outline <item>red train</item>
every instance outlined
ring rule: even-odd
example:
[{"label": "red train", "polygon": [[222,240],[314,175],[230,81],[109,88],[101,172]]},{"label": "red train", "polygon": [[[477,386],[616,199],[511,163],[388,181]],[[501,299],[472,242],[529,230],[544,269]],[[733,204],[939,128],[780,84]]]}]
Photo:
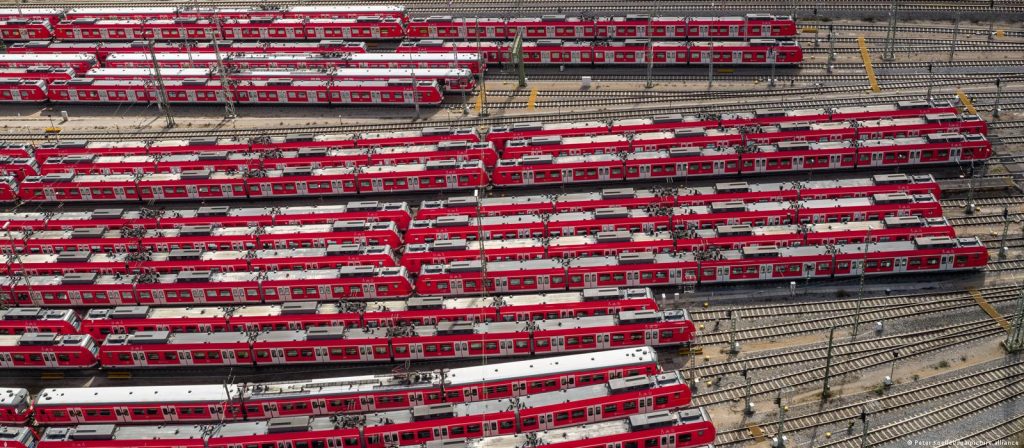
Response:
[{"label": "red train", "polygon": [[[388,235],[375,243],[370,237],[347,240],[315,240],[308,243],[296,241],[299,246],[321,247],[329,243],[352,242],[399,246],[401,241],[395,230],[407,229],[411,220],[411,213],[407,204],[403,202],[354,201],[344,204],[301,206],[259,207],[205,206],[192,209],[169,210],[145,208],[131,211],[115,208],[106,208],[80,212],[0,212],[0,220],[7,224],[9,231],[24,231],[94,229],[174,229],[186,226],[211,226],[211,236],[254,235],[248,230],[236,231],[237,235],[215,229],[221,227],[255,227],[329,224],[333,232],[359,231],[368,233],[375,228],[393,231],[395,239]],[[70,242],[63,246],[25,245],[31,251],[92,250],[88,246]],[[51,239],[108,238],[113,236],[97,230],[89,230],[83,234],[64,233],[47,236]],[[138,250],[133,246],[119,246],[120,242],[103,243],[98,239],[87,243],[97,245],[104,251]],[[223,246],[231,240],[203,241],[207,248],[247,248],[251,246],[243,240],[242,246]],[[368,227],[366,224],[394,223],[394,227]],[[295,229],[281,229],[279,233],[306,233]],[[292,247],[290,241],[271,247]],[[7,241],[0,241],[0,248],[10,244],[21,245]],[[179,240],[183,247],[190,248],[188,240]],[[127,234],[118,236],[127,239],[139,236]],[[165,236],[190,236],[171,233]],[[261,247],[254,242],[252,247]],[[317,233],[318,229],[309,232]]]},{"label": "red train", "polygon": [[138,175],[75,175],[71,173],[51,174],[27,178],[19,185],[19,196],[26,202],[192,200],[275,197],[331,196],[404,191],[438,191],[480,188],[487,185],[489,179],[481,161],[440,160],[419,164],[346,168],[320,168],[298,167],[258,172],[234,172],[203,170],[185,171],[178,173],[153,173]]},{"label": "red train", "polygon": [[8,67],[0,68],[0,79],[37,80],[43,80],[48,83],[57,80],[68,80],[75,77],[75,71],[71,68],[39,66],[33,67]]},{"label": "red train", "polygon": [[[332,68],[316,70],[248,70],[233,71],[225,76],[230,80],[242,84],[249,82],[277,80],[330,82],[331,81],[363,81],[372,80],[376,81],[407,80],[434,81],[443,86],[445,91],[472,91],[476,85],[476,79],[469,70],[453,68],[429,68],[395,69],[389,68],[377,69],[355,68]],[[116,80],[153,80],[156,72],[150,68],[92,68],[82,77],[101,80],[105,79]],[[170,68],[161,70],[161,77],[166,80],[218,80],[222,78],[213,68]]]},{"label": "red train", "polygon": [[47,21],[43,20],[16,18],[0,20],[0,40],[7,41],[27,41],[41,39],[49,39],[53,37],[54,33],[53,24]]},{"label": "red train", "polygon": [[[129,334],[139,331],[164,331],[194,333],[234,331],[265,331],[321,327],[370,328],[437,324],[443,322],[525,322],[533,320],[583,317],[593,315],[612,315],[623,311],[658,310],[652,291],[645,288],[597,288],[582,291],[510,296],[442,299],[438,297],[414,297],[401,301],[340,304],[307,302],[276,305],[247,305],[228,308],[204,307],[172,308],[151,308],[147,306],[127,306],[112,308],[91,309],[81,321],[80,332],[91,335],[96,341],[102,341],[110,334]],[[25,308],[39,312],[39,308]],[[50,310],[55,313],[65,310]]]},{"label": "red train", "polygon": [[12,54],[0,54],[0,67],[5,68],[23,68],[44,66],[48,67],[71,68],[77,73],[83,73],[99,63],[95,56],[90,54],[40,54],[32,53],[22,54],[14,53]]},{"label": "red train", "polygon": [[[523,63],[533,65],[624,65],[647,64],[650,58],[657,65],[707,65],[713,62],[717,65],[768,66],[774,61],[776,65],[795,65],[803,62],[803,50],[796,41],[769,39],[754,39],[736,42],[723,41],[705,42],[650,42],[645,39],[631,39],[623,41],[601,41],[597,42],[563,41],[559,39],[544,39],[523,44]],[[490,42],[478,45],[472,42],[447,42],[440,40],[405,41],[397,47],[396,51],[414,53],[450,53],[454,52],[479,54],[488,64],[506,64],[512,62],[511,42]]]},{"label": "red train", "polygon": [[539,259],[567,259],[592,256],[613,256],[625,253],[674,253],[713,250],[734,250],[749,246],[776,246],[781,247],[815,245],[860,243],[869,237],[871,241],[909,241],[922,236],[955,238],[954,229],[942,218],[922,218],[918,216],[887,217],[880,221],[755,227],[748,224],[730,225],[719,225],[712,229],[694,229],[684,232],[661,231],[645,233],[632,233],[627,230],[600,231],[593,235],[564,236],[547,239],[527,238],[478,242],[461,239],[436,241],[432,243],[406,245],[400,264],[412,272],[419,272],[425,264],[448,264],[458,261],[478,260],[481,256],[481,243],[488,262]]},{"label": "red train", "polygon": [[[29,392],[23,388],[0,388],[0,422],[7,424],[25,424],[31,415],[31,398]],[[6,427],[0,426],[0,442],[6,443],[10,441],[7,437],[12,434]]]},{"label": "red train", "polygon": [[[23,103],[30,103],[45,102],[48,97],[47,80],[35,79],[0,78],[0,102]],[[0,197],[4,197],[9,196],[12,191],[13,185],[3,185],[0,189]]]},{"label": "red train", "polygon": [[871,220],[876,221],[887,217],[914,216],[930,218],[943,216],[941,205],[930,194],[910,195],[903,193],[881,193],[866,197],[747,203],[738,201],[714,202],[709,205],[690,205],[671,208],[645,210],[622,207],[599,208],[593,211],[557,213],[542,217],[534,215],[520,215],[471,218],[467,216],[445,216],[430,220],[414,220],[404,235],[406,243],[426,243],[442,240],[545,238],[579,235],[591,235],[609,231],[648,232],[691,229],[710,229],[716,226],[749,224],[755,226],[799,225]]},{"label": "red train", "polygon": [[53,369],[71,369],[95,366],[99,351],[92,338],[87,335],[59,335],[54,333],[38,332],[32,332],[19,335],[0,335],[0,368]]},{"label": "red train", "polygon": [[243,303],[276,303],[298,301],[366,300],[384,298],[404,298],[412,295],[412,283],[406,270],[400,267],[347,266],[342,268],[299,271],[244,272],[185,271],[169,274],[144,273],[137,275],[100,275],[96,273],[70,273],[62,275],[11,277],[0,277],[0,296],[14,304],[33,306],[84,306]]},{"label": "red train", "polygon": [[421,201],[416,213],[416,219],[424,220],[453,215],[476,216],[478,212],[484,216],[498,216],[588,211],[614,207],[641,208],[654,206],[667,207],[710,204],[716,202],[740,201],[746,202],[782,201],[858,197],[865,197],[880,193],[932,194],[936,199],[942,197],[939,185],[930,174],[906,176],[906,174],[881,174],[866,178],[755,183],[741,182],[723,182],[704,187],[681,187],[665,190],[623,188],[605,189],[598,192],[567,193],[547,195],[496,197],[492,196],[480,199],[470,196]]},{"label": "red train", "polygon": [[[64,334],[77,334],[83,332],[81,325],[81,318],[75,311],[68,309],[44,309],[36,307],[15,307],[0,311],[0,335],[17,335],[34,332]],[[9,421],[1,418],[0,421]]]},{"label": "red train", "polygon": [[[608,383],[613,380],[660,374],[656,351],[647,347],[574,354],[459,368],[444,368],[395,374],[313,379],[304,381],[217,385],[104,387],[43,389],[32,406],[36,422],[44,425],[175,422],[265,419],[306,415],[377,412],[445,403],[461,403],[509,398]],[[246,403],[242,406],[223,404],[231,402]]]},{"label": "red train", "polygon": [[6,447],[13,448],[36,448],[36,433],[31,429],[25,426],[4,426],[0,425],[0,443],[3,443]]},{"label": "red train", "polygon": [[416,289],[419,294],[448,294],[453,295],[476,294],[486,291],[507,293],[580,289],[594,287],[647,287],[752,281],[811,279],[879,275],[921,273],[940,273],[981,269],[987,264],[988,251],[977,238],[920,237],[910,241],[896,241],[861,244],[793,247],[751,246],[739,250],[711,251],[708,258],[691,253],[681,254],[628,253],[617,256],[587,257],[571,260],[565,265],[558,261],[549,259],[488,263],[486,288],[482,287],[480,261],[458,261],[443,265],[428,265],[423,267],[417,279]]},{"label": "red train", "polygon": [[[412,105],[417,104],[427,106],[440,104],[443,98],[442,90],[435,81],[417,81],[415,87],[411,79],[352,81],[300,81],[284,78],[273,78],[264,80],[249,80],[233,84],[228,88],[232,102],[242,105],[252,104],[295,105]],[[49,84],[47,100],[57,103],[107,104],[112,103],[152,103],[157,101],[158,92],[151,80],[119,80],[84,78],[75,78],[67,81],[55,81]],[[219,80],[192,79],[164,80],[168,103],[197,105],[208,104],[223,104],[225,100],[225,91]]]},{"label": "red train", "polygon": [[[226,52],[222,49],[221,64],[226,67],[242,70],[261,69],[326,69],[342,67],[353,68],[431,68],[440,69],[456,67],[469,70],[474,74],[478,74],[487,67],[480,63],[477,53],[345,53],[338,55],[323,52],[291,53],[280,53],[267,49],[252,53]],[[211,53],[178,53],[167,52],[154,54],[161,68],[210,68],[219,66],[216,55]],[[153,66],[153,56],[142,52],[134,53],[113,53],[103,59],[105,67],[118,68],[149,68]]]},{"label": "red train", "polygon": [[743,17],[669,17],[634,14],[623,17],[597,17],[592,19],[552,15],[537,17],[504,19],[498,18],[454,18],[450,16],[434,16],[410,19],[407,28],[408,38],[453,38],[510,39],[521,33],[523,39],[584,39],[593,40],[620,39],[644,37],[659,39],[741,39],[795,36],[797,32],[794,19],[788,16],[777,16],[766,14],[748,14]]},{"label": "red train", "polygon": [[[269,421],[218,424],[212,436],[203,435],[198,426],[174,425],[140,427],[104,425],[105,436],[95,437],[95,426],[50,429],[43,435],[41,445],[65,440],[78,447],[144,446],[173,448],[194,446],[229,447],[249,444],[260,446],[326,446],[325,440],[341,440],[340,447],[361,448],[382,448],[390,446],[418,446],[431,443],[464,441],[481,437],[532,433],[537,431],[646,415],[651,412],[674,410],[690,404],[690,392],[677,373],[648,377],[634,377],[613,381],[607,384],[581,387],[565,391],[519,397],[513,404],[511,399],[458,404],[445,404],[419,407],[413,410],[396,410],[378,413],[355,419],[348,425],[340,425],[335,417],[304,417],[280,418]],[[565,395],[565,401],[555,398],[555,394]],[[89,433],[91,437],[83,437],[78,433]],[[124,443],[111,445],[113,440]]]},{"label": "red train", "polygon": [[355,18],[264,18],[232,19],[216,22],[208,19],[188,18],[160,19],[112,19],[80,18],[60,21],[53,25],[53,39],[65,41],[118,41],[151,40],[165,41],[226,39],[231,40],[310,40],[339,39],[372,40],[399,40],[404,38],[403,22],[399,19],[376,16],[362,16]]},{"label": "red train", "polygon": [[781,172],[931,165],[984,161],[991,156],[991,144],[983,134],[969,134],[941,133],[924,136],[892,139],[814,143],[802,141],[760,145],[749,148],[678,148],[665,151],[641,152],[627,154],[623,157],[607,154],[553,157],[549,155],[533,155],[514,160],[500,160],[492,172],[491,181],[494,186],[505,187],[550,184],[700,177]]},{"label": "red train", "polygon": [[137,19],[214,18],[249,18],[254,17],[313,18],[352,18],[371,15],[406,19],[404,6],[382,5],[336,5],[290,6],[278,8],[246,7],[199,7],[187,5],[179,6],[153,7],[149,6],[107,7],[51,8],[0,8],[0,19],[22,18],[46,20],[55,23],[62,19],[96,18],[111,19]]},{"label": "red train", "polygon": [[[293,53],[326,55],[366,53],[367,49],[365,42],[358,42],[326,39],[314,42],[278,42],[218,40],[216,46],[212,42],[152,42],[152,48],[163,68],[166,64],[161,57],[163,53],[183,54],[198,58],[213,55],[219,50],[225,60],[237,53],[244,54],[258,53],[279,54]],[[150,55],[150,41],[114,42],[55,42],[44,40],[12,43],[8,48],[8,53],[19,54],[29,53],[38,54],[69,53],[79,53],[95,55],[99,61],[106,63],[115,55],[126,57],[137,55]]]},{"label": "red train", "polygon": [[261,332],[253,338],[243,332],[221,333],[170,333],[165,331],[137,332],[130,335],[109,335],[101,346],[97,360],[107,368],[137,368],[152,367],[308,364],[374,362],[539,355],[642,346],[673,346],[689,342],[695,328],[686,311],[625,311],[613,316],[601,316],[521,322],[474,323],[470,322],[444,322],[431,326],[361,329],[322,327],[299,330]]}]

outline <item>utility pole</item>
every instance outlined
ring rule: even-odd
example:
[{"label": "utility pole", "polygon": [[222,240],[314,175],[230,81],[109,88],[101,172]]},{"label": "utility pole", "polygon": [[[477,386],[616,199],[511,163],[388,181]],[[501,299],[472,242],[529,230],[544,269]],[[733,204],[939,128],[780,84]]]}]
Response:
[{"label": "utility pole", "polygon": [[960,12],[958,11],[956,15],[954,26],[952,43],[950,48],[949,57],[949,61],[952,62],[954,57],[955,51],[958,44],[958,35],[960,23]]},{"label": "utility pole", "polygon": [[525,71],[525,65],[522,47],[523,43],[523,38],[521,30],[516,35],[510,47],[510,54],[512,61],[515,65],[518,79],[518,88],[524,88],[527,86],[527,81]]},{"label": "utility pole", "polygon": [[[480,87],[480,99],[481,105],[479,113],[479,116],[484,117],[489,115],[487,108],[487,97],[485,79],[483,67],[480,68],[478,84]],[[478,59],[482,65],[485,60],[482,53],[482,49],[479,22],[479,18],[475,16],[475,30]]]},{"label": "utility pole", "polygon": [[867,444],[868,428],[868,416],[865,408],[862,407],[861,417],[862,423],[862,435],[860,444],[860,448],[866,448]]},{"label": "utility pole", "polygon": [[[453,42],[454,58],[452,65],[452,69],[455,70],[460,68],[459,63],[459,45]],[[468,115],[467,96],[466,89],[461,89],[462,107],[463,115]],[[462,34],[463,44],[468,40],[468,26],[466,18],[462,18],[462,30],[460,34]],[[449,15],[455,17],[453,13],[453,2],[449,0]],[[481,65],[481,71],[484,66],[482,61],[478,61]],[[468,76],[472,79],[472,73]]]},{"label": "utility pole", "polygon": [[[488,289],[487,260],[485,248],[485,241],[482,223],[482,202],[484,198],[479,189],[474,189],[474,196],[476,204],[477,238],[480,250],[481,282],[481,298],[487,297]],[[497,289],[494,294],[497,296]]]},{"label": "utility pole", "polygon": [[153,40],[149,40],[148,48],[153,65],[153,73],[157,89],[157,96],[158,108],[165,113],[166,127],[171,128],[175,127],[175,122],[170,107],[166,91],[166,88],[161,75],[159,64],[156,57],[154,46],[155,44]]},{"label": "utility pole", "polygon": [[1015,312],[1012,318],[1011,326],[1006,339],[1003,344],[1005,349],[1009,352],[1016,352],[1024,349],[1024,288],[1020,289]]},{"label": "utility pole", "polygon": [[824,374],[822,394],[822,401],[826,401],[830,396],[831,392],[829,383],[830,381],[830,373],[833,356],[834,339],[835,325],[830,328],[829,340],[826,357],[826,364]]},{"label": "utility pole", "polygon": [[897,0],[892,0],[890,5],[889,18],[887,33],[884,43],[884,47],[882,59],[884,61],[895,61],[895,41],[897,21]]},{"label": "utility pole", "polygon": [[715,28],[717,24],[717,20],[713,20],[713,26],[709,28],[708,39],[708,88],[711,89],[713,84],[714,60],[714,46],[713,33]]},{"label": "utility pole", "polygon": [[234,101],[234,97],[230,88],[230,82],[227,75],[227,71],[223,63],[223,59],[219,50],[219,36],[221,36],[221,22],[218,17],[215,21],[217,27],[217,31],[213,43],[217,65],[217,69],[220,75],[221,85],[225,103],[225,119],[233,119],[237,117]]},{"label": "utility pole", "polygon": [[928,78],[927,87],[926,100],[930,102],[932,101],[933,81],[934,78],[933,73],[933,63],[928,63]]},{"label": "utility pole", "polygon": [[883,380],[883,387],[887,388],[891,387],[894,383],[895,380],[894,375],[895,369],[895,365],[899,357],[899,351],[893,351],[893,357],[891,363],[890,375]]},{"label": "utility pole", "polygon": [[752,415],[754,412],[754,406],[751,400],[751,381],[749,377],[747,367],[744,367],[742,374],[745,381],[744,408],[743,412],[747,415]]},{"label": "utility pole", "polygon": [[732,310],[729,310],[728,313],[730,321],[730,329],[729,350],[728,348],[730,354],[735,354],[739,353],[739,345],[735,338],[736,338],[737,318],[734,314]]},{"label": "utility pole", "polygon": [[993,118],[999,118],[1000,110],[1000,105],[1002,90],[1002,85],[1001,78],[997,78],[995,82],[996,88],[996,94],[994,102],[994,106],[992,114]]},{"label": "utility pole", "polygon": [[782,390],[780,387],[776,398],[776,402],[779,412],[779,419],[777,427],[776,435],[771,444],[773,448],[784,448],[786,443],[786,438],[784,434],[784,428],[786,407],[783,403],[782,396]]},{"label": "utility pole", "polygon": [[968,187],[968,193],[967,204],[966,202],[964,213],[968,215],[973,215],[975,210],[974,197],[974,186],[973,179],[974,171],[973,160],[972,158],[970,167],[969,176],[964,176],[967,177]]},{"label": "utility pole", "polygon": [[776,64],[777,52],[775,48],[770,48],[767,54],[768,57],[771,61],[771,67],[769,83],[769,88],[774,88],[776,84],[775,73],[776,75]]},{"label": "utility pole", "polygon": [[999,247],[999,258],[1004,259],[1007,257],[1007,252],[1006,241],[1008,233],[1010,223],[1008,211],[1008,207],[1004,207],[1003,214],[1003,229]]},{"label": "utility pole", "polygon": [[859,288],[851,337],[852,340],[856,340],[859,329],[864,290],[868,256],[870,244],[871,233],[871,229],[868,229],[864,241],[864,253],[862,261],[859,283]]},{"label": "utility pole", "polygon": [[415,119],[420,119],[420,107],[418,97],[418,82],[415,68],[411,68],[410,71],[412,75],[412,98],[415,110]]},{"label": "utility pole", "polygon": [[833,30],[833,25],[829,25],[829,32],[828,36],[829,44],[829,52],[827,64],[827,73],[832,74],[835,60],[836,59],[834,46],[835,42]]},{"label": "utility pole", "polygon": [[653,10],[652,13],[648,15],[647,28],[647,41],[645,57],[647,58],[647,67],[645,88],[649,89],[653,88],[653,66],[654,62],[653,51],[653,41],[652,30]]}]

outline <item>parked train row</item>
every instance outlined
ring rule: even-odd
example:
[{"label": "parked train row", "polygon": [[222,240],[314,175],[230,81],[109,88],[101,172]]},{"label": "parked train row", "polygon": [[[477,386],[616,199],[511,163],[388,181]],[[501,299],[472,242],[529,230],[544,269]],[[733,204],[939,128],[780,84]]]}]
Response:
[{"label": "parked train row", "polygon": [[436,38],[510,39],[519,34],[525,39],[561,38],[584,39],[619,39],[645,37],[660,39],[741,39],[796,36],[796,24],[791,17],[766,14],[750,14],[740,17],[677,17],[636,15],[584,18],[555,15],[532,17],[464,19],[447,16],[408,18],[402,7],[380,6],[313,6],[276,9],[246,8],[214,8],[180,7],[76,8],[64,11],[50,8],[8,8],[0,12],[0,38],[7,41],[54,39],[73,41],[104,40],[166,40],[259,39],[300,40],[338,37],[365,40],[382,40]]}]

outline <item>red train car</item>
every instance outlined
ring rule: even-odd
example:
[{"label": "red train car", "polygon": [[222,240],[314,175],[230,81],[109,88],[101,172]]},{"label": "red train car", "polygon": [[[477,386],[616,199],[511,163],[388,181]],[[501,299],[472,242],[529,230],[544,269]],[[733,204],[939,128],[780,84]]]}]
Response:
[{"label": "red train car", "polygon": [[[606,383],[617,379],[660,374],[656,351],[643,347],[576,354],[459,368],[444,368],[395,374],[316,379],[301,381],[240,384],[226,388],[220,385],[161,386],[43,389],[33,405],[37,422],[48,425],[87,423],[151,423],[155,421],[175,422],[278,418],[306,415],[375,412],[446,403],[462,403],[516,397]],[[247,403],[243,406],[222,406],[227,402]],[[110,398],[104,401],[96,400],[97,395]],[[123,407],[129,412],[115,412]]]},{"label": "red train car", "polygon": [[38,67],[42,66],[49,67],[71,68],[78,73],[84,72],[98,64],[95,56],[90,54],[34,54],[36,53],[24,54],[12,53],[10,54],[0,54],[0,67],[7,68],[19,68]]},{"label": "red train car", "polygon": [[313,18],[309,19],[273,18],[233,19],[216,23],[207,19],[187,18],[163,19],[110,19],[82,18],[59,21],[54,27],[54,38],[65,41],[87,41],[94,40],[107,41],[158,40],[162,41],[227,39],[234,40],[314,40],[337,39],[376,40],[401,40],[404,36],[403,24],[399,19],[368,16],[355,18]]},{"label": "red train car", "polygon": [[289,6],[282,8],[240,7],[198,7],[188,6],[153,7],[149,6],[135,7],[83,7],[69,9],[63,12],[64,17],[71,19],[80,18],[131,19],[147,19],[158,18],[163,19],[186,18],[218,18],[222,19],[235,18],[268,17],[311,18],[355,18],[365,16],[378,16],[405,19],[405,7],[390,5],[335,5]]},{"label": "red train car", "polygon": [[[32,414],[31,399],[28,390],[21,388],[0,388],[0,422],[7,424],[25,424]],[[5,437],[12,435],[4,427],[0,427],[5,429],[0,429],[0,442],[7,443],[11,441]]]},{"label": "red train car", "polygon": [[36,307],[15,307],[0,311],[0,335],[17,335],[34,332],[61,334],[77,334],[82,332],[80,316],[74,311],[69,309],[62,310],[52,309],[44,309]]},{"label": "red train car", "polygon": [[34,67],[8,67],[0,68],[0,79],[39,80],[43,80],[49,83],[56,80],[67,80],[72,79],[75,75],[74,69],[69,68],[42,66]]},{"label": "red train car", "polygon": [[97,361],[98,348],[92,339],[86,335],[59,335],[54,333],[40,332],[32,332],[19,335],[0,335],[0,368],[11,369],[65,369],[86,368],[96,365]]},{"label": "red train car", "polygon": [[[172,66],[170,62],[164,62],[161,55],[165,53],[182,54],[200,59],[209,56],[214,56],[218,49],[225,60],[236,54],[283,54],[292,53],[326,55],[343,53],[347,54],[366,53],[366,43],[327,39],[314,42],[279,42],[216,40],[216,50],[213,42],[154,42],[152,46],[153,51],[161,62],[161,66]],[[8,48],[9,53],[20,54],[31,53],[42,54],[65,53],[81,53],[92,54],[105,64],[114,56],[131,58],[137,55],[149,55],[150,41],[114,42],[68,42],[30,41],[13,43]],[[119,65],[106,65],[114,68]]]},{"label": "red train car", "polygon": [[73,273],[49,276],[29,276],[30,282],[21,281],[16,277],[0,277],[3,289],[0,294],[17,305],[42,306],[82,306],[243,303],[274,303],[311,300],[319,301],[336,300],[366,300],[382,298],[403,298],[412,295],[412,284],[406,270],[400,267],[347,266],[342,268],[299,271],[247,272],[184,271],[172,274],[102,275],[95,273]]},{"label": "red train car", "polygon": [[641,208],[653,206],[666,207],[689,205],[701,205],[727,201],[757,202],[856,197],[864,197],[880,193],[930,194],[936,198],[942,197],[939,185],[930,174],[908,176],[908,174],[881,174],[863,178],[782,182],[723,182],[703,187],[680,187],[666,192],[662,190],[624,188],[604,189],[599,192],[567,193],[551,195],[520,196],[475,198],[471,196],[455,197],[439,200],[426,200],[421,202],[416,213],[416,219],[423,220],[455,215],[476,216],[478,212],[485,216],[497,216],[585,211],[614,207]]},{"label": "red train car", "polygon": [[54,35],[54,30],[53,25],[50,21],[24,18],[13,18],[0,20],[0,40],[7,41],[26,41],[44,39],[51,39]]},{"label": "red train car", "polygon": [[64,11],[58,8],[28,7],[14,7],[12,8],[0,8],[0,20],[20,19],[37,20],[56,21]]},{"label": "red train car", "polygon": [[[392,231],[406,229],[411,221],[411,213],[405,202],[353,201],[345,204],[302,206],[259,207],[206,206],[193,209],[145,209],[128,211],[116,208],[107,208],[81,212],[0,212],[0,220],[8,224],[8,231],[23,231],[126,228],[131,229],[173,229],[185,226],[210,226],[210,235],[217,236],[213,229],[221,227],[255,227],[329,224],[332,232],[362,231],[372,235],[372,230]],[[90,230],[80,235],[65,234],[50,235],[51,239],[86,238],[107,238],[103,230]],[[353,242],[399,246],[388,242],[401,240],[378,234],[383,242],[375,243],[368,237],[364,239],[356,238]],[[120,252],[128,249],[116,246],[112,248],[104,245],[102,250]],[[308,243],[296,243],[303,247],[307,244],[320,248],[325,242],[315,241]],[[393,227],[370,227],[366,224],[394,223]],[[80,246],[70,243],[74,250],[90,250],[88,246]],[[216,241],[212,248],[219,248],[224,241]],[[327,231],[321,228],[312,233]],[[170,236],[189,236],[178,233]],[[282,234],[294,229],[283,229]],[[7,247],[1,240],[0,247]],[[52,250],[58,251],[57,246],[52,246]],[[49,250],[42,246],[43,253]],[[200,236],[207,232],[204,228]]]},{"label": "red train car", "polygon": [[[0,102],[21,103],[37,103],[46,102],[48,97],[48,86],[46,80],[36,79],[0,78]],[[6,196],[6,193],[0,193],[0,196]]]},{"label": "red train car", "polygon": [[36,447],[36,435],[31,428],[24,426],[0,426],[0,442],[10,448],[32,448]]},{"label": "red train car", "polygon": [[[276,53],[267,49],[252,53],[226,52],[222,50],[221,64],[227,67],[242,70],[265,69],[327,69],[340,67],[355,68],[374,68],[378,69],[391,68],[432,68],[436,69],[455,68],[469,69],[473,74],[478,74],[486,68],[480,61],[476,53],[356,53],[328,54],[337,52]],[[161,68],[215,68],[218,64],[216,55],[211,53],[162,52],[154,54]],[[143,52],[129,53],[113,53],[104,59],[104,66],[114,68],[150,68],[153,64],[153,56]]]},{"label": "red train car", "polygon": [[422,294],[476,294],[485,291],[502,292],[531,292],[614,286],[674,286],[689,284],[852,277],[862,275],[884,275],[922,273],[943,273],[981,269],[987,264],[988,251],[977,238],[920,237],[910,241],[896,241],[869,243],[866,252],[864,244],[793,247],[753,246],[740,250],[718,251],[712,259],[700,259],[691,253],[679,254],[628,253],[613,257],[589,257],[572,260],[566,265],[550,259],[488,263],[487,288],[482,287],[479,261],[461,261],[443,265],[428,265],[423,267],[417,279],[416,290]]}]

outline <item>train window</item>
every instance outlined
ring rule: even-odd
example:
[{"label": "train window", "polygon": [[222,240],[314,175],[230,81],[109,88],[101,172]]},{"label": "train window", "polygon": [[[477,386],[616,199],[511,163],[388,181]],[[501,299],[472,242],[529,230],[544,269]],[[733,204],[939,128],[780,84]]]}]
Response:
[{"label": "train window", "polygon": [[351,356],[353,356],[357,354],[357,348],[353,347],[347,347],[345,350],[345,354]]},{"label": "train window", "polygon": [[174,352],[165,352],[164,356],[166,360],[170,360],[172,361],[177,360],[177,354]]},{"label": "train window", "polygon": [[[118,355],[118,359],[121,361],[128,361],[131,359],[130,354],[126,353],[119,353]],[[18,356],[20,355],[16,355],[14,356]]]},{"label": "train window", "polygon": [[158,353],[148,353],[147,356],[148,360],[150,360],[155,361],[160,359],[160,354]]},{"label": "train window", "polygon": [[582,343],[585,344],[590,344],[594,343],[594,337],[592,336],[583,336],[582,339]]},{"label": "train window", "polygon": [[613,335],[612,336],[612,341],[616,342],[620,342],[624,341],[625,338],[624,335],[620,334],[615,334]]},{"label": "train window", "polygon": [[[679,437],[679,441],[682,442],[688,442],[691,440],[692,436],[691,434],[684,434]],[[703,432],[699,430],[698,434],[700,435]]]},{"label": "train window", "polygon": [[643,333],[641,332],[634,332],[630,334],[630,339],[633,341],[638,341],[643,339]]},{"label": "train window", "polygon": [[264,358],[268,357],[268,351],[264,350],[257,350],[255,353],[257,358]]}]

